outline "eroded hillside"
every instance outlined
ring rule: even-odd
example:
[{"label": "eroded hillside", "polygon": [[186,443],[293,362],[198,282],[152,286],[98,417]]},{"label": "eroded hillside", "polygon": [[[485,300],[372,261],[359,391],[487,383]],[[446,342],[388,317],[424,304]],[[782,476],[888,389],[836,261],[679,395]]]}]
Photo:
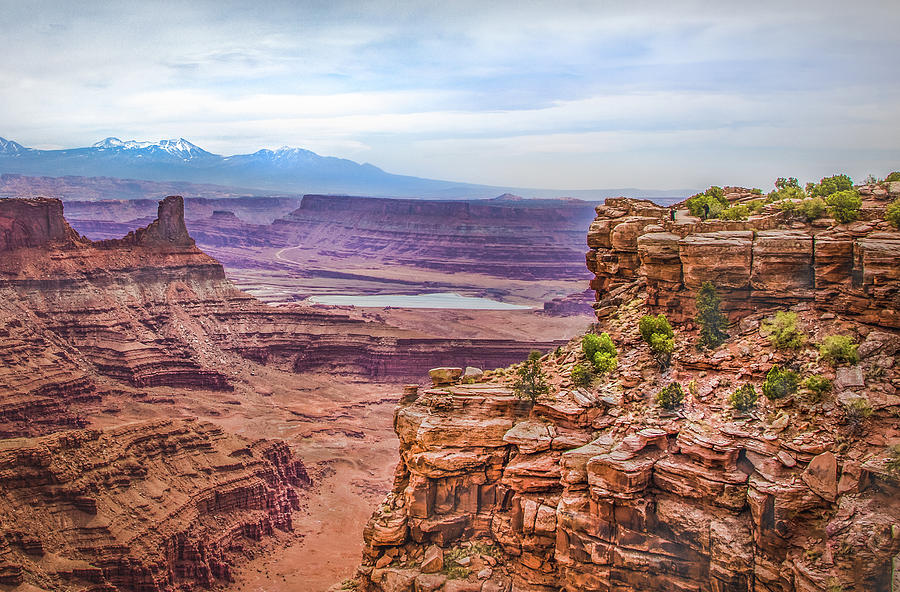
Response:
[{"label": "eroded hillside", "polygon": [[[394,416],[401,454],[393,488],[365,528],[366,549],[356,580],[345,582],[344,588],[379,591],[627,591],[672,590],[735,591],[892,590],[900,570],[900,448],[900,385],[898,313],[900,233],[884,220],[886,206],[900,193],[900,184],[858,187],[863,199],[856,223],[840,223],[827,217],[808,222],[773,203],[745,220],[700,220],[680,207],[668,209],[637,200],[609,199],[590,228],[588,261],[597,295],[597,333],[607,332],[618,353],[613,370],[580,380],[573,370],[591,368],[580,337],[539,359],[548,387],[533,404],[515,395],[522,365],[489,374],[478,384],[439,384],[420,393],[409,392]],[[729,320],[726,341],[710,349],[698,349],[697,292],[707,281],[716,287]],[[671,359],[638,330],[642,317],[667,313],[673,326]],[[791,340],[773,338],[773,324],[789,319]],[[832,335],[847,338],[841,355],[825,346]],[[733,190],[726,198],[733,204],[752,198],[749,191]]]}]

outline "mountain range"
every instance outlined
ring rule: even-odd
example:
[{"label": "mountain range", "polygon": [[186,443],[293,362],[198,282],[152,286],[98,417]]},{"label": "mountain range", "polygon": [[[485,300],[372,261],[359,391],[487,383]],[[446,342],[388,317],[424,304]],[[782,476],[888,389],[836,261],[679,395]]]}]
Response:
[{"label": "mountain range", "polygon": [[212,153],[182,138],[156,141],[123,141],[113,136],[87,147],[52,150],[28,148],[14,141],[0,138],[0,172],[30,175],[108,177],[146,180],[203,183],[255,189],[264,192],[347,194],[379,196],[446,198],[485,198],[509,191],[529,197],[551,197],[566,196],[594,199],[616,196],[659,198],[664,197],[684,197],[693,193],[694,189],[646,190],[630,188],[568,191],[480,185],[391,174],[369,163],[361,164],[351,160],[321,155],[301,148],[282,147],[276,150],[261,149],[250,154],[224,156]]}]

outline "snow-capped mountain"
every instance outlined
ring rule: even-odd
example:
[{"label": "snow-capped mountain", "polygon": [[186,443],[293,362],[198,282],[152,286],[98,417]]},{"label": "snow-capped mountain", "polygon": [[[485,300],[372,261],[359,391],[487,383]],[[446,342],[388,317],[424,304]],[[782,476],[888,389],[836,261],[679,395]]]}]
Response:
[{"label": "snow-capped mountain", "polygon": [[165,154],[186,160],[215,156],[183,138],[175,139],[166,139],[155,142],[130,140],[124,141],[114,137],[109,137],[92,145],[92,148],[105,151],[112,151],[129,152],[136,156],[153,155],[161,155]]},{"label": "snow-capped mountain", "polygon": [[21,154],[29,150],[16,142],[0,137],[0,155],[16,155]]},{"label": "snow-capped mountain", "polygon": [[306,149],[284,146],[275,150],[264,149],[248,154],[222,156],[207,151],[183,138],[154,141],[123,140],[109,137],[88,147],[57,150],[42,150],[27,148],[13,141],[0,138],[0,172],[58,177],[67,175],[174,182],[206,183],[233,187],[299,194],[303,193],[350,194],[375,196],[447,198],[488,198],[507,191],[532,197],[550,197],[570,195],[593,199],[617,195],[648,197],[691,195],[695,190],[680,190],[666,192],[625,189],[570,192],[489,186],[459,183],[392,174],[368,163],[362,164],[345,159],[320,155]]}]

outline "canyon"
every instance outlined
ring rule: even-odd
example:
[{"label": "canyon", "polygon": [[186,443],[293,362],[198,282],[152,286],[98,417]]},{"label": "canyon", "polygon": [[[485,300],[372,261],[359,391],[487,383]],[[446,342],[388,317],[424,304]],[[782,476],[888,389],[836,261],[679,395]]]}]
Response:
[{"label": "canyon", "polygon": [[[305,305],[268,306],[231,284],[221,264],[198,248],[185,223],[183,198],[169,197],[159,202],[154,220],[117,238],[87,239],[67,223],[60,200],[43,198],[0,200],[0,442],[3,507],[0,541],[0,585],[24,589],[106,589],[155,590],[249,583],[269,550],[302,556],[286,586],[305,582],[323,590],[347,571],[360,549],[358,528],[389,481],[395,451],[388,435],[395,384],[421,379],[426,369],[448,359],[491,369],[522,358],[531,350],[556,347],[560,342],[531,340],[519,333],[485,337],[485,330],[445,336],[391,325],[364,311]],[[310,551],[322,537],[347,543],[335,563]]]},{"label": "canyon", "polygon": [[[539,358],[549,390],[533,403],[516,395],[519,365],[488,372],[476,383],[436,372],[434,386],[406,391],[393,420],[401,451],[393,486],[364,529],[366,547],[356,576],[340,588],[388,592],[599,591],[890,591],[900,586],[900,478],[890,458],[900,441],[900,324],[900,233],[885,221],[885,207],[900,194],[900,183],[858,186],[863,201],[858,221],[843,224],[827,217],[806,221],[771,203],[744,221],[700,220],[679,205],[668,209],[643,200],[610,199],[598,208],[588,234],[587,262],[596,294],[597,333],[607,332],[618,350],[617,368],[586,386],[577,382],[573,367],[587,364],[580,337]],[[820,397],[805,387],[785,398],[763,396],[747,412],[733,408],[728,399],[739,386],[764,384],[773,365],[829,380],[832,391]],[[703,282],[714,282],[729,320],[727,341],[710,351],[697,348],[696,295]],[[637,327],[644,314],[667,314],[675,329],[671,364],[661,369]],[[794,349],[775,348],[767,326],[776,311],[792,311],[805,340]],[[858,345],[858,358],[842,363],[827,360],[815,346],[831,335],[845,335]],[[684,403],[668,410],[653,401],[662,388],[674,383],[684,385]],[[727,200],[735,204],[754,199],[748,189],[725,188]]]}]

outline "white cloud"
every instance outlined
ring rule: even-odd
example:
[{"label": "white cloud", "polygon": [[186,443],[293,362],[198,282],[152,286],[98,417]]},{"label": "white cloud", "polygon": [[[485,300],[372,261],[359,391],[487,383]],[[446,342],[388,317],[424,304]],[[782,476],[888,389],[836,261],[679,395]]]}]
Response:
[{"label": "white cloud", "polygon": [[459,0],[451,3],[272,2],[257,6],[242,2],[84,3],[5,3],[4,53],[0,55],[0,85],[4,87],[0,134],[32,146],[82,146],[108,135],[140,139],[183,136],[211,150],[226,154],[288,144],[371,162],[393,172],[497,184],[584,187],[617,185],[678,186],[717,176],[721,170],[767,178],[782,167],[813,172],[837,162],[876,169],[900,158],[900,140],[887,131],[900,127],[900,81],[893,75],[900,13],[885,2],[757,2],[738,5],[720,2],[560,2],[551,7],[538,1],[484,3]]}]

